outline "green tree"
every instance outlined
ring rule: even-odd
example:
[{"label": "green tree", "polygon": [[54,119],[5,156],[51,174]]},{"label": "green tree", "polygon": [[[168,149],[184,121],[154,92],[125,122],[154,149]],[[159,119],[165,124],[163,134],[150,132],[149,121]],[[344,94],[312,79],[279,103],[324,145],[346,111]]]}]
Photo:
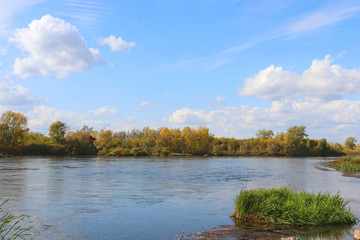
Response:
[{"label": "green tree", "polygon": [[354,150],[356,145],[354,144],[357,142],[356,138],[349,136],[351,137],[349,137],[345,140],[344,147],[347,149]]},{"label": "green tree", "polygon": [[29,130],[27,127],[27,120],[26,116],[18,112],[8,111],[4,113],[3,113],[0,119],[0,143],[1,143],[7,146],[16,146],[20,145],[24,142],[25,138],[26,135]]},{"label": "green tree", "polygon": [[65,142],[65,136],[69,128],[66,124],[60,121],[55,121],[57,122],[52,123],[49,128],[49,136],[57,143],[64,144]]},{"label": "green tree", "polygon": [[287,129],[287,134],[286,132],[285,138],[287,153],[290,155],[306,155],[308,149],[306,148],[306,144],[304,140],[307,139],[308,135],[306,133],[306,127],[304,126],[294,126]]},{"label": "green tree", "polygon": [[324,138],[320,140],[318,146],[319,144],[319,147],[321,155],[327,155],[328,149],[327,144],[327,140]]},{"label": "green tree", "polygon": [[143,133],[144,137],[142,139],[142,149],[147,152],[148,156],[149,155],[153,154],[156,150],[157,142],[157,138],[158,136],[157,131],[148,127],[144,127],[143,129]]},{"label": "green tree", "polygon": [[257,134],[256,132],[256,137],[260,139],[272,139],[274,136],[274,134],[272,130],[261,129],[263,130],[258,130]]}]

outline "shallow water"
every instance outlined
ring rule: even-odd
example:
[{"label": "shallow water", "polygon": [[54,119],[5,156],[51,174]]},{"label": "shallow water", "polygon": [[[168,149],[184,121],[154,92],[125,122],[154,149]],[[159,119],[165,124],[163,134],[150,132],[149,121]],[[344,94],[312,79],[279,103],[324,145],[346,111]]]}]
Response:
[{"label": "shallow water", "polygon": [[[335,193],[340,192],[343,197],[351,201],[350,206],[360,219],[360,176],[347,176],[326,167],[326,162],[332,158],[258,158],[254,157],[228,158],[75,158],[24,157],[21,158],[0,159],[0,196],[11,196],[12,200],[9,207],[21,213],[33,214],[39,217],[44,224],[55,226],[41,234],[39,239],[175,239],[179,236],[206,230],[209,226],[232,225],[232,221],[228,216],[233,212],[235,196],[243,188],[277,187],[288,186],[298,190]],[[341,239],[352,239],[352,231],[346,231]],[[321,239],[335,239],[331,235]],[[352,228],[360,228],[359,223]]]}]

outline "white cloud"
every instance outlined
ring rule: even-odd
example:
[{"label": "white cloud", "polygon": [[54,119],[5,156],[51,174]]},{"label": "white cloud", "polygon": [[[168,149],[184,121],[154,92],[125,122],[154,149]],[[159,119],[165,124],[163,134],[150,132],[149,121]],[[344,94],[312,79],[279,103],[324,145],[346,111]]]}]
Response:
[{"label": "white cloud", "polygon": [[286,100],[274,101],[269,108],[252,107],[244,105],[236,107],[228,107],[212,111],[197,110],[185,108],[176,111],[165,120],[174,127],[181,127],[190,125],[194,127],[202,125],[209,127],[211,131],[219,136],[224,136],[242,138],[253,137],[258,129],[271,129],[275,131],[285,131],[288,127],[296,125],[302,125],[307,126],[307,132],[314,138],[327,138],[328,140],[341,142],[348,136],[360,136],[360,127],[358,123],[360,120],[360,101],[340,100],[335,100],[326,102],[307,99],[305,100]]},{"label": "white cloud", "polygon": [[137,122],[135,117],[134,116],[130,116],[125,119],[127,120],[117,121],[116,121],[110,124],[109,129],[113,130],[114,131],[129,131],[133,129],[141,129],[143,126]]},{"label": "white cloud", "polygon": [[225,98],[221,96],[217,96],[216,98],[216,102],[221,103],[225,101]]},{"label": "white cloud", "polygon": [[226,97],[221,96],[217,96],[215,100],[210,102],[210,106],[211,106],[218,109],[219,108],[223,108],[226,104],[227,106],[227,102],[225,98]]},{"label": "white cloud", "polygon": [[[358,1],[335,1],[335,3],[329,4],[321,8],[321,9],[297,16],[293,19],[283,20],[283,22],[290,22],[285,25],[273,29],[268,33],[255,38],[248,42],[243,43],[240,45],[226,49],[214,55],[225,55],[243,51],[265,42],[271,41],[275,39],[283,39],[287,40],[296,38],[308,33],[322,30],[323,29],[337,24],[342,21],[358,16],[360,12],[360,5]],[[258,8],[259,3],[254,1],[254,2]],[[266,12],[270,12],[268,8]]]},{"label": "white cloud", "polygon": [[139,111],[143,109],[144,108],[151,106],[153,104],[149,101],[145,101],[141,103],[137,106],[136,111]]},{"label": "white cloud", "polygon": [[239,90],[239,95],[253,95],[263,99],[271,99],[275,100],[283,98],[291,98],[295,96],[306,97],[323,100],[334,99],[339,99],[342,95],[347,94],[360,93],[360,88],[356,87],[360,85],[360,69],[347,69],[343,68],[339,65],[332,64],[329,54],[322,60],[314,59],[309,69],[306,70],[300,75],[290,71],[286,71],[281,67],[276,67],[272,65],[266,69],[262,70],[257,74],[252,77],[245,79],[244,87]]},{"label": "white cloud", "polygon": [[57,78],[64,78],[70,76],[72,72],[82,72],[101,62],[100,52],[96,49],[88,48],[86,42],[78,31],[76,27],[59,18],[55,18],[50,15],[45,15],[39,20],[34,20],[25,28],[15,30],[15,37],[8,40],[18,43],[19,48],[31,55],[29,57],[21,59],[17,58],[14,65],[14,73],[23,78],[27,78],[38,75],[43,76],[50,76],[56,73]]},{"label": "white cloud", "polygon": [[108,122],[101,120],[92,120],[90,115],[86,114],[75,112],[60,110],[55,109],[55,108],[43,105],[39,105],[32,108],[32,109],[25,113],[28,119],[28,123],[29,127],[32,131],[39,131],[46,134],[51,123],[56,121],[60,121],[64,122],[69,125],[71,130],[81,129],[84,124],[90,127],[94,127],[96,129],[100,129],[110,125]]},{"label": "white cloud", "polygon": [[78,26],[84,29],[89,30],[93,30],[93,27],[102,23],[105,17],[111,15],[114,9],[108,4],[104,1],[94,0],[64,0],[66,1],[61,1],[63,6],[59,11],[56,11],[56,15],[69,19]]},{"label": "white cloud", "polygon": [[340,4],[332,4],[325,7],[319,10],[306,15],[297,20],[285,28],[285,33],[289,35],[296,35],[305,33],[317,30],[321,28],[335,24],[339,22],[355,16],[355,15],[359,13],[360,9],[360,4],[351,5],[353,4],[347,4],[346,1],[342,2],[340,0]]},{"label": "white cloud", "polygon": [[42,98],[38,96],[33,95],[30,90],[23,86],[14,84],[15,83],[11,80],[5,77],[0,77],[0,105],[5,106],[12,106],[10,107],[19,106],[26,106],[38,104],[46,101]]},{"label": "white cloud", "polygon": [[74,112],[65,111],[57,110],[55,108],[47,106],[41,105],[43,106],[37,106],[27,113],[26,114],[29,120],[29,124],[30,128],[34,128],[36,129],[45,127],[56,121],[62,121],[68,124],[76,123],[80,123],[86,119],[86,115]]},{"label": "white cloud", "polygon": [[121,37],[116,38],[114,35],[111,35],[107,38],[103,38],[99,40],[99,44],[104,45],[109,45],[111,49],[111,51],[121,51],[123,52],[129,50],[134,47],[136,46],[135,42],[128,42],[124,41]]},{"label": "white cloud", "polygon": [[9,0],[1,0],[0,3],[1,4],[0,11],[0,35],[7,36],[11,34],[12,24],[14,17],[22,12],[26,9],[32,6],[47,1],[45,0],[15,0],[17,1]]},{"label": "white cloud", "polygon": [[169,121],[173,123],[184,124],[199,124],[199,125],[207,123],[212,121],[211,114],[207,114],[205,111],[201,110],[194,110],[187,108],[182,108],[182,109],[175,111],[169,119]]},{"label": "white cloud", "polygon": [[207,65],[209,66],[206,66],[206,71],[211,71],[216,69],[224,65],[226,65],[230,63],[231,61],[228,59],[226,59],[222,58],[224,59],[219,59],[212,62]]},{"label": "white cloud", "polygon": [[101,108],[97,109],[93,111],[91,111],[94,115],[98,116],[101,115],[112,116],[117,114],[117,110],[115,109],[109,108],[108,106],[104,106]]}]

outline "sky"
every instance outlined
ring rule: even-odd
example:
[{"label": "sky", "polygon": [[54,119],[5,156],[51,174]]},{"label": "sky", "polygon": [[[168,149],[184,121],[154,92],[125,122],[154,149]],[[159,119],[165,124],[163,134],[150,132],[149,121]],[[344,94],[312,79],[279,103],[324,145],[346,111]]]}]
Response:
[{"label": "sky", "polygon": [[47,134],[50,123],[60,120],[69,125],[71,130],[81,129],[84,124],[97,130],[105,128],[116,131],[162,127],[176,128],[205,126],[218,137],[250,138],[260,129],[270,129],[275,132],[284,132],[291,126],[307,126],[306,131],[311,138],[343,143],[348,136],[360,138],[360,0],[317,0],[151,0],[0,0],[0,114],[8,110],[20,112],[27,116],[30,130]]}]

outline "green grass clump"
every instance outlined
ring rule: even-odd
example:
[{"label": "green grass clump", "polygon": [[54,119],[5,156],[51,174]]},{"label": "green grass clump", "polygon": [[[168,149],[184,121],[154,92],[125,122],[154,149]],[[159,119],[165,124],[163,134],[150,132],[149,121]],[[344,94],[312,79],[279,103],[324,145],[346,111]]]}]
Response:
[{"label": "green grass clump", "polygon": [[351,156],[344,156],[338,159],[339,160],[333,161],[328,163],[328,166],[332,167],[339,171],[345,171],[356,172],[360,171],[360,158],[355,157]]},{"label": "green grass clump", "polygon": [[235,200],[235,211],[233,215],[234,218],[243,222],[260,222],[280,224],[305,225],[319,226],[326,225],[355,224],[357,219],[347,206],[349,202],[345,200],[338,194],[332,196],[328,193],[316,193],[296,192],[288,188],[274,188],[270,189],[242,190]]}]

